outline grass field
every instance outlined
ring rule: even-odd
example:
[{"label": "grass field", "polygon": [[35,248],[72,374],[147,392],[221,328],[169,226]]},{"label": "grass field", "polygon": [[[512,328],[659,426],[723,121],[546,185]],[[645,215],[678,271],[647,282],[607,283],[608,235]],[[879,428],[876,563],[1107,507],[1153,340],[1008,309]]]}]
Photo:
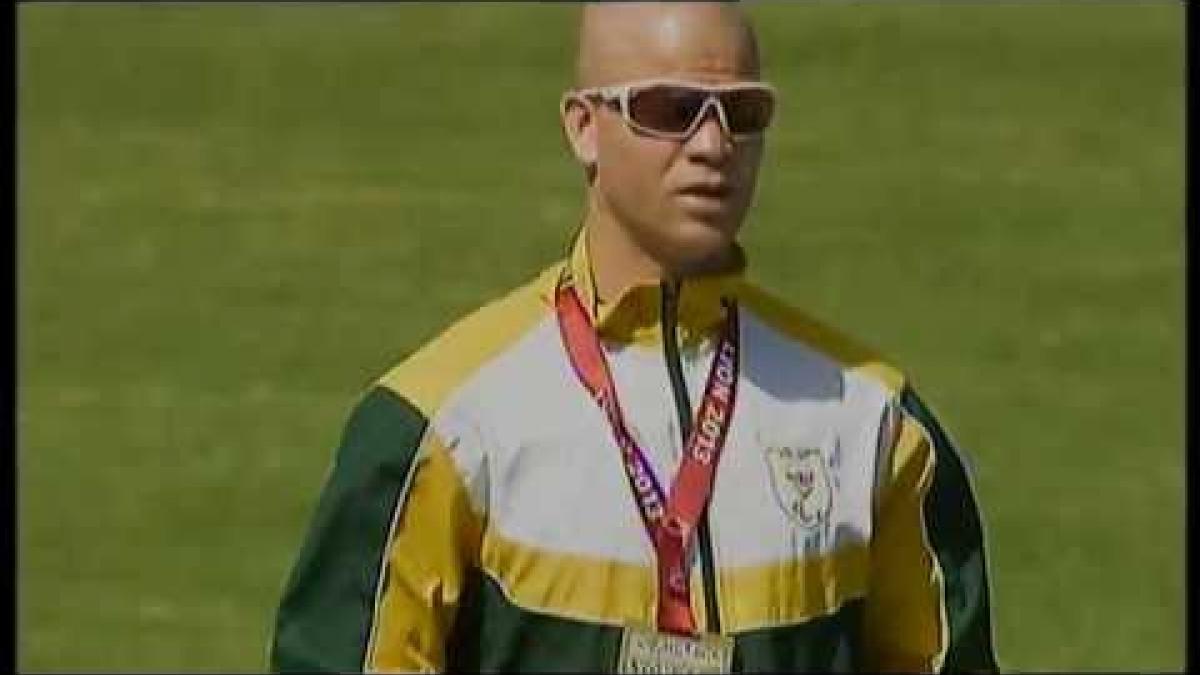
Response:
[{"label": "grass field", "polygon": [[[580,213],[581,185],[556,126],[556,103],[569,74],[572,9],[546,4],[284,5],[22,4],[18,9],[18,666],[19,670],[261,671],[274,607],[346,413],[367,383],[453,319],[559,256]],[[755,4],[767,73],[784,94],[745,239],[754,278],[887,352],[904,367],[971,457],[989,539],[998,651],[1010,670],[1160,670],[1184,667],[1183,484],[1183,7],[1179,2],[1110,3]]]}]

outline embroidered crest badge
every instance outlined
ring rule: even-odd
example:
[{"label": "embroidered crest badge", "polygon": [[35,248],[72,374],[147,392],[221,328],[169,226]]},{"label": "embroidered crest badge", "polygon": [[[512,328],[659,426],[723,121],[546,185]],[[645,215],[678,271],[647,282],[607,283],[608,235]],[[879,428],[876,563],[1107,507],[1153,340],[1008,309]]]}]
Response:
[{"label": "embroidered crest badge", "polygon": [[824,460],[820,451],[815,448],[770,447],[766,452],[774,493],[780,505],[792,521],[806,528],[816,527],[827,519],[832,501],[832,491]]}]

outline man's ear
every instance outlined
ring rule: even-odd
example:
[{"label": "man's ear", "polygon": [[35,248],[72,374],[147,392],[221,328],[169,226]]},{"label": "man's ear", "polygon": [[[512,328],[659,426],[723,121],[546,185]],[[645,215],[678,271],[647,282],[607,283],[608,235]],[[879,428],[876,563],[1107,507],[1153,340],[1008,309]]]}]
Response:
[{"label": "man's ear", "polygon": [[565,135],[573,153],[579,163],[583,166],[590,176],[594,171],[597,158],[597,138],[596,117],[591,106],[576,94],[568,92],[564,94],[560,102],[560,116]]}]

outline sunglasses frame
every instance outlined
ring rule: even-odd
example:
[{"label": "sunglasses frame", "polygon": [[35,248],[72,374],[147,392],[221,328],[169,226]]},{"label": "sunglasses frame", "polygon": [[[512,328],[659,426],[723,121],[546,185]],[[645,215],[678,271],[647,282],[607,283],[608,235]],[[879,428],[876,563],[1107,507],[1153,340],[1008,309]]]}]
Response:
[{"label": "sunglasses frame", "polygon": [[[710,106],[715,108],[720,126],[727,136],[735,140],[747,140],[761,137],[767,128],[757,132],[735,133],[730,128],[725,109],[718,96],[727,92],[750,90],[768,93],[774,106],[778,93],[770,83],[759,81],[743,81],[717,85],[704,84],[690,81],[661,78],[656,78],[577,90],[574,95],[584,98],[598,99],[607,104],[616,103],[624,121],[631,128],[641,133],[658,138],[677,141],[689,138],[698,129]],[[636,122],[630,112],[630,100],[636,92],[658,86],[673,86],[705,93],[706,97],[687,129],[679,132],[672,132],[646,127]]]}]

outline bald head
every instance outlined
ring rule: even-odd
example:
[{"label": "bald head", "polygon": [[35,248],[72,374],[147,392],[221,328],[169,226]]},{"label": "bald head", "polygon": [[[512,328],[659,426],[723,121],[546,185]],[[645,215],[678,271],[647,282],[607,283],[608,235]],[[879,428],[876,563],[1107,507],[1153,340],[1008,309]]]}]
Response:
[{"label": "bald head", "polygon": [[754,79],[759,78],[759,58],[754,31],[747,18],[735,2],[596,2],[586,4],[581,13],[576,78],[577,87],[592,87],[632,80],[659,77],[674,77],[693,80]]}]

